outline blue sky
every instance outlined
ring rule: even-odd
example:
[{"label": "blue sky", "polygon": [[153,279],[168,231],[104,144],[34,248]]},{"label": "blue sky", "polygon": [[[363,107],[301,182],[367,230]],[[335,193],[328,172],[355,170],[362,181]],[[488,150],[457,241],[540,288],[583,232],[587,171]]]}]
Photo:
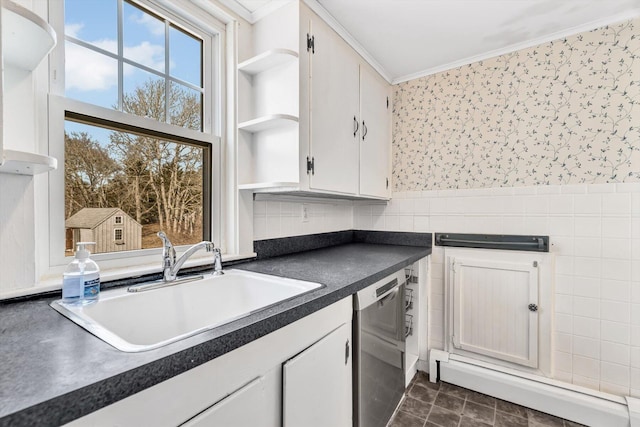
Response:
[{"label": "blue sky", "polygon": [[[169,48],[169,72],[171,76],[188,82],[197,86],[201,85],[201,46],[200,41],[174,27],[170,27],[168,47],[165,42],[165,27],[163,21],[124,1],[123,6],[123,41],[124,57],[163,73],[166,67],[165,52]],[[118,93],[118,67],[117,60],[72,43],[65,42],[66,70],[66,96],[108,108],[113,108],[117,105]],[[65,0],[65,34],[74,37],[108,51],[117,53],[117,0]],[[125,94],[150,78],[162,78],[134,66],[124,64],[123,87]],[[102,143],[108,143],[108,131],[93,127],[95,136]],[[67,131],[87,131],[86,127],[67,122]]]}]

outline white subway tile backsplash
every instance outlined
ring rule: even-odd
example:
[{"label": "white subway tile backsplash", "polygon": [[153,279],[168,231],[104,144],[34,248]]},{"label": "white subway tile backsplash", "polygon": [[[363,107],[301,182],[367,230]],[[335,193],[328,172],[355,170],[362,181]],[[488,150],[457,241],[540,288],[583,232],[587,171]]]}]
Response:
[{"label": "white subway tile backsplash", "polygon": [[554,334],[554,340],[556,350],[567,353],[573,353],[573,338],[572,334],[560,333],[559,332]]},{"label": "white subway tile backsplash", "polygon": [[610,383],[602,379],[600,382],[600,386],[599,388],[602,392],[621,396],[625,396],[629,395],[629,387],[627,386]]},{"label": "white subway tile backsplash", "polygon": [[570,275],[556,275],[556,294],[560,294],[573,295],[574,291],[574,276]]},{"label": "white subway tile backsplash", "polygon": [[[601,257],[602,253],[602,240],[598,237],[575,237],[574,242],[575,248],[574,255],[580,257]],[[556,240],[555,236],[552,240]]]},{"label": "white subway tile backsplash", "polygon": [[414,216],[413,218],[414,222],[413,226],[415,232],[428,232],[430,231],[430,227],[429,216]]},{"label": "white subway tile backsplash", "polygon": [[399,228],[399,216],[397,215],[391,215],[387,214],[386,216],[385,214],[385,230],[388,231],[400,231]]},{"label": "white subway tile backsplash", "polygon": [[624,386],[628,388],[630,385],[630,367],[616,364],[608,362],[601,362],[601,368],[600,375],[602,380],[608,383]]},{"label": "white subway tile backsplash", "polygon": [[567,334],[573,335],[573,316],[566,314],[556,314],[555,319],[557,332]]},{"label": "white subway tile backsplash", "polygon": [[603,300],[609,300],[625,302],[629,302],[631,297],[631,282],[627,281],[620,281],[604,279],[601,283],[601,287],[600,296]]},{"label": "white subway tile backsplash", "polygon": [[582,277],[576,276],[574,279],[573,293],[575,296],[579,296],[595,298],[600,298],[601,279],[597,278]]},{"label": "white subway tile backsplash", "polygon": [[603,237],[602,240],[602,258],[627,259],[631,259],[631,239],[615,239]]},{"label": "white subway tile backsplash", "polygon": [[610,321],[619,322],[629,323],[631,320],[631,304],[627,302],[605,301],[604,300],[599,302],[600,308],[600,315],[601,319]]},{"label": "white subway tile backsplash", "polygon": [[581,194],[574,196],[574,215],[600,215],[602,211],[602,194]]},{"label": "white subway tile backsplash", "polygon": [[601,345],[600,357],[602,361],[614,363],[623,365],[630,366],[630,346],[611,342],[598,342],[598,345]]},{"label": "white subway tile backsplash", "polygon": [[549,231],[552,236],[574,236],[574,220],[572,217],[564,216],[552,216],[548,219],[550,220],[549,227]]},{"label": "white subway tile backsplash", "polygon": [[588,298],[575,296],[573,299],[573,312],[574,316],[578,316],[589,317],[597,319],[600,318],[600,300],[595,298]]},{"label": "white subway tile backsplash", "polygon": [[430,212],[430,199],[424,198],[419,198],[414,201],[414,212],[418,215],[428,215]]},{"label": "white subway tile backsplash", "polygon": [[410,232],[414,231],[413,226],[414,228],[414,218],[413,216],[403,215],[399,215],[398,230],[401,231],[406,232]]},{"label": "white subway tile backsplash", "polygon": [[572,379],[573,384],[589,388],[596,390],[599,390],[600,385],[599,376],[599,369],[598,372],[598,378],[591,378],[579,375],[574,372],[573,375],[573,381]]},{"label": "white subway tile backsplash", "polygon": [[580,376],[597,380],[600,378],[600,362],[596,359],[588,358],[581,356],[573,355],[573,373]]},{"label": "white subway tile backsplash", "polygon": [[573,298],[571,295],[557,294],[555,301],[555,313],[573,314]]},{"label": "white subway tile backsplash", "polygon": [[635,238],[631,240],[631,259],[634,260],[640,260],[640,238]]},{"label": "white subway tile backsplash", "polygon": [[576,276],[580,276],[594,278],[599,278],[601,274],[601,259],[593,257],[575,257],[574,272]]},{"label": "white subway tile backsplash", "polygon": [[557,185],[542,185],[537,187],[537,194],[560,194],[561,190],[561,186]]},{"label": "white subway tile backsplash", "polygon": [[607,279],[626,281],[627,280],[631,280],[631,261],[618,259],[613,259],[603,258],[602,263],[602,278]]},{"label": "white subway tile backsplash", "polygon": [[574,195],[560,195],[553,195],[549,196],[549,211],[551,215],[558,214],[573,214],[574,206]]},{"label": "white subway tile backsplash", "polygon": [[612,193],[610,194],[604,194],[602,198],[602,211],[603,215],[608,216],[630,216],[631,212],[631,193]]},{"label": "white subway tile backsplash", "polygon": [[596,238],[602,236],[602,222],[601,217],[575,217],[574,222],[574,236]]},{"label": "white subway tile backsplash", "polygon": [[608,238],[629,238],[631,234],[631,221],[629,218],[617,217],[602,217],[602,236]]},{"label": "white subway tile backsplash", "polygon": [[636,347],[632,346],[631,348],[630,346],[630,363],[631,367],[636,368],[640,368],[640,347]]},{"label": "white subway tile backsplash", "polygon": [[573,363],[572,362],[572,356],[571,354],[559,351],[554,352],[556,366],[555,367],[558,371],[571,372]]},{"label": "white subway tile backsplash", "polygon": [[601,320],[601,339],[604,341],[609,341],[621,344],[625,344],[630,345],[631,326],[627,323],[623,323]]},{"label": "white subway tile backsplash", "polygon": [[600,320],[596,318],[588,317],[573,316],[573,335],[584,337],[596,339],[600,339]]},{"label": "white subway tile backsplash", "polygon": [[585,337],[575,336],[573,340],[573,354],[594,359],[600,359],[600,340]]},{"label": "white subway tile backsplash", "polygon": [[587,187],[587,192],[590,193],[611,193],[615,192],[615,184],[610,184],[604,183],[602,184],[589,184]]},{"label": "white subway tile backsplash", "polygon": [[529,196],[524,198],[525,209],[526,215],[547,215],[549,211],[549,200],[547,196]]}]

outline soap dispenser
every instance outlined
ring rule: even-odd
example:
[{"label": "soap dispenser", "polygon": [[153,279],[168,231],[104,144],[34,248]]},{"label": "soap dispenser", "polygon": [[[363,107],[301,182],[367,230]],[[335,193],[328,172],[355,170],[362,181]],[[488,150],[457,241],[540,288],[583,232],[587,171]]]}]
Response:
[{"label": "soap dispenser", "polygon": [[78,242],[74,260],[66,268],[63,276],[62,301],[68,304],[91,304],[99,299],[100,286],[99,269],[96,263],[90,259],[90,253],[86,248],[87,245],[95,245],[95,242]]}]

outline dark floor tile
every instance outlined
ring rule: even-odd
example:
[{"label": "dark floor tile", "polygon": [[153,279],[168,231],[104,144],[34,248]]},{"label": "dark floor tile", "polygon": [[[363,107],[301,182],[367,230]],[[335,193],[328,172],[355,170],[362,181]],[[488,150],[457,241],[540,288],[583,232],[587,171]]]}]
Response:
[{"label": "dark floor tile", "polygon": [[486,423],[490,424],[494,424],[495,413],[495,409],[490,408],[486,406],[481,405],[471,402],[467,400],[464,407],[463,411],[463,415],[472,419]]},{"label": "dark floor tile", "polygon": [[452,384],[446,383],[442,383],[440,387],[440,391],[442,392],[459,398],[466,399],[469,390]]},{"label": "dark floor tile", "polygon": [[398,411],[392,421],[389,427],[423,427],[424,420],[404,412]]},{"label": "dark floor tile", "polygon": [[431,408],[431,404],[407,396],[400,407],[400,410],[420,418],[424,421],[427,417]]},{"label": "dark floor tile", "polygon": [[468,389],[467,394],[467,400],[479,404],[493,408],[497,407],[496,406],[496,398],[480,393]]},{"label": "dark floor tile", "polygon": [[435,400],[434,405],[447,409],[458,414],[461,414],[464,406],[464,399],[459,398],[454,396],[443,393],[438,393],[438,394]]},{"label": "dark floor tile", "polygon": [[504,400],[497,399],[496,406],[496,410],[503,412],[524,418],[528,418],[528,412],[527,408]]},{"label": "dark floor tile", "polygon": [[528,409],[528,417],[531,422],[535,424],[551,427],[564,427],[564,423],[563,419],[556,417],[552,415],[537,411],[532,409]]},{"label": "dark floor tile", "polygon": [[457,427],[461,418],[458,414],[436,406],[433,406],[431,411],[427,420],[432,423],[442,427]]},{"label": "dark floor tile", "polygon": [[408,393],[410,397],[429,403],[433,403],[438,393],[438,391],[423,386],[418,382],[412,386]]},{"label": "dark floor tile", "polygon": [[434,390],[439,390],[441,383],[439,382],[433,383],[429,381],[429,379],[428,374],[419,371],[414,378],[415,380],[415,384],[418,384],[424,387]]},{"label": "dark floor tile", "polygon": [[496,413],[495,424],[494,422],[495,427],[528,427],[528,420],[525,418],[519,417],[512,414],[505,413],[497,411]]},{"label": "dark floor tile", "polygon": [[430,422],[428,421],[427,421],[424,427],[442,427],[438,425]]},{"label": "dark floor tile", "polygon": [[467,417],[463,416],[460,421],[459,427],[491,427],[492,425],[493,424],[489,424]]}]

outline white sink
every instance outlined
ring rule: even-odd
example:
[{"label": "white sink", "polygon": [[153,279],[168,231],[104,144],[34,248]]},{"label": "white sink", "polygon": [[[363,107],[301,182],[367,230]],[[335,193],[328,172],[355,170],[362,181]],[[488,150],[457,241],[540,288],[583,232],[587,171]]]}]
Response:
[{"label": "white sink", "polygon": [[126,288],[103,291],[97,303],[85,306],[64,305],[60,300],[50,303],[53,308],[107,343],[125,352],[136,352],[154,349],[230,322],[277,303],[321,287],[321,284],[296,280],[237,270],[227,270],[223,276],[207,275],[200,279],[138,292],[128,292]]}]

